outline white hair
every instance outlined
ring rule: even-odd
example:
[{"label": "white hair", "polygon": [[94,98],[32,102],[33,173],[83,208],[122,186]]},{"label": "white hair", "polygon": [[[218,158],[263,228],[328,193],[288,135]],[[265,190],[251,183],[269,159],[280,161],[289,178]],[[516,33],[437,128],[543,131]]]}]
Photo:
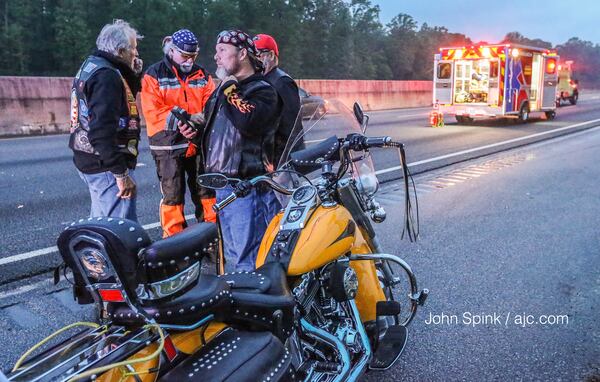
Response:
[{"label": "white hair", "polygon": [[125,21],[117,18],[112,24],[108,24],[103,27],[97,38],[96,43],[98,50],[110,53],[116,56],[120,55],[122,50],[128,49],[132,48],[130,41],[133,37],[138,40],[144,37],[141,35]]},{"label": "white hair", "polygon": [[162,45],[163,54],[168,55],[171,49],[175,46],[172,41],[172,36],[166,36],[163,38]]}]

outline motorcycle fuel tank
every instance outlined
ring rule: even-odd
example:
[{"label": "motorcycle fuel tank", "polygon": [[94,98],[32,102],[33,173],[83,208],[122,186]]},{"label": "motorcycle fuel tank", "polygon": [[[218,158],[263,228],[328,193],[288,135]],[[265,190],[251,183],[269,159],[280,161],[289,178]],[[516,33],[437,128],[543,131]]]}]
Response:
[{"label": "motorcycle fuel tank", "polygon": [[[287,274],[291,276],[300,275],[309,272],[337,259],[350,251],[355,241],[356,225],[349,212],[342,206],[332,207],[318,206],[300,230],[290,233],[291,236],[296,236],[295,243],[287,243],[293,246],[287,250],[291,255],[288,260]],[[267,229],[257,257],[257,267],[265,263],[274,243],[280,235],[282,214],[275,217]]]}]

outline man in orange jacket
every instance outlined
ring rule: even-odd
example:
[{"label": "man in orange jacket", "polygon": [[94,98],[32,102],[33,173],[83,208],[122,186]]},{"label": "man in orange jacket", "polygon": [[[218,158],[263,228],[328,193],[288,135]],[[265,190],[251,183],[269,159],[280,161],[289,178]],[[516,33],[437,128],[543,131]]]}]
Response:
[{"label": "man in orange jacket", "polygon": [[202,67],[194,63],[199,51],[198,41],[192,32],[185,28],[164,39],[163,44],[164,58],[148,68],[142,81],[142,109],[146,122],[151,151],[156,164],[158,176],[163,197],[160,206],[160,219],[163,230],[163,237],[171,236],[183,230],[186,226],[184,207],[186,184],[190,191],[191,198],[195,206],[195,214],[198,221],[216,221],[212,206],[215,202],[214,197],[208,190],[198,187],[196,180],[198,172],[204,170],[196,145],[193,141],[198,133],[189,126],[178,124],[178,120],[172,111],[176,108],[181,108],[194,117],[200,119],[206,102],[215,88],[214,82]]}]

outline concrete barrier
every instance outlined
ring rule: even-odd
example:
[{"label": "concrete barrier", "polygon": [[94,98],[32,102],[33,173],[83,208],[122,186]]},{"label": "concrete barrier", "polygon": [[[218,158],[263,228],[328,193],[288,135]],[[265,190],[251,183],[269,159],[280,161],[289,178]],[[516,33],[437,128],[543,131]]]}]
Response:
[{"label": "concrete barrier", "polygon": [[72,78],[66,77],[0,77],[0,135],[23,135],[57,133],[68,131],[70,99],[69,95],[72,82]]},{"label": "concrete barrier", "polygon": [[377,110],[429,106],[432,102],[432,81],[390,81],[368,80],[298,80],[299,86],[312,94],[327,98],[337,98],[347,106],[351,108],[355,101],[359,101],[365,110]]},{"label": "concrete barrier", "polygon": [[[22,77],[0,76],[0,136],[14,136],[59,133],[68,132],[70,113],[70,90],[73,78],[67,77]],[[356,80],[298,80],[299,86],[311,93],[326,98],[338,98],[350,108],[355,101],[360,101],[365,110],[376,110],[424,106],[430,105],[432,96],[432,81],[378,81]]]}]

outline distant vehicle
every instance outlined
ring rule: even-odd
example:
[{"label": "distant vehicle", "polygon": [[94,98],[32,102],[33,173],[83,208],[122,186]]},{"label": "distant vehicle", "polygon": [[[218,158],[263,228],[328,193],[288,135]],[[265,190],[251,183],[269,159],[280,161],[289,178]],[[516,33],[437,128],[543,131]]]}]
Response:
[{"label": "distant vehicle", "polygon": [[327,102],[321,97],[316,95],[312,95],[304,89],[299,88],[299,93],[302,109],[301,107],[302,118],[305,119],[313,117],[319,118],[324,115],[327,111]]},{"label": "distant vehicle", "polygon": [[572,66],[573,62],[572,59],[558,65],[558,83],[556,99],[557,106],[560,106],[562,101],[568,101],[572,105],[576,105],[578,98],[578,80],[572,78]]},{"label": "distant vehicle", "polygon": [[554,118],[556,106],[556,91],[558,76],[557,70],[559,58],[555,51],[540,48],[509,44],[464,47],[450,47],[440,48],[440,53],[434,56],[434,75],[433,102],[438,111],[444,114],[454,115],[459,123],[470,122],[475,117],[517,117],[523,122],[528,120],[531,112],[543,112],[549,120]]}]

